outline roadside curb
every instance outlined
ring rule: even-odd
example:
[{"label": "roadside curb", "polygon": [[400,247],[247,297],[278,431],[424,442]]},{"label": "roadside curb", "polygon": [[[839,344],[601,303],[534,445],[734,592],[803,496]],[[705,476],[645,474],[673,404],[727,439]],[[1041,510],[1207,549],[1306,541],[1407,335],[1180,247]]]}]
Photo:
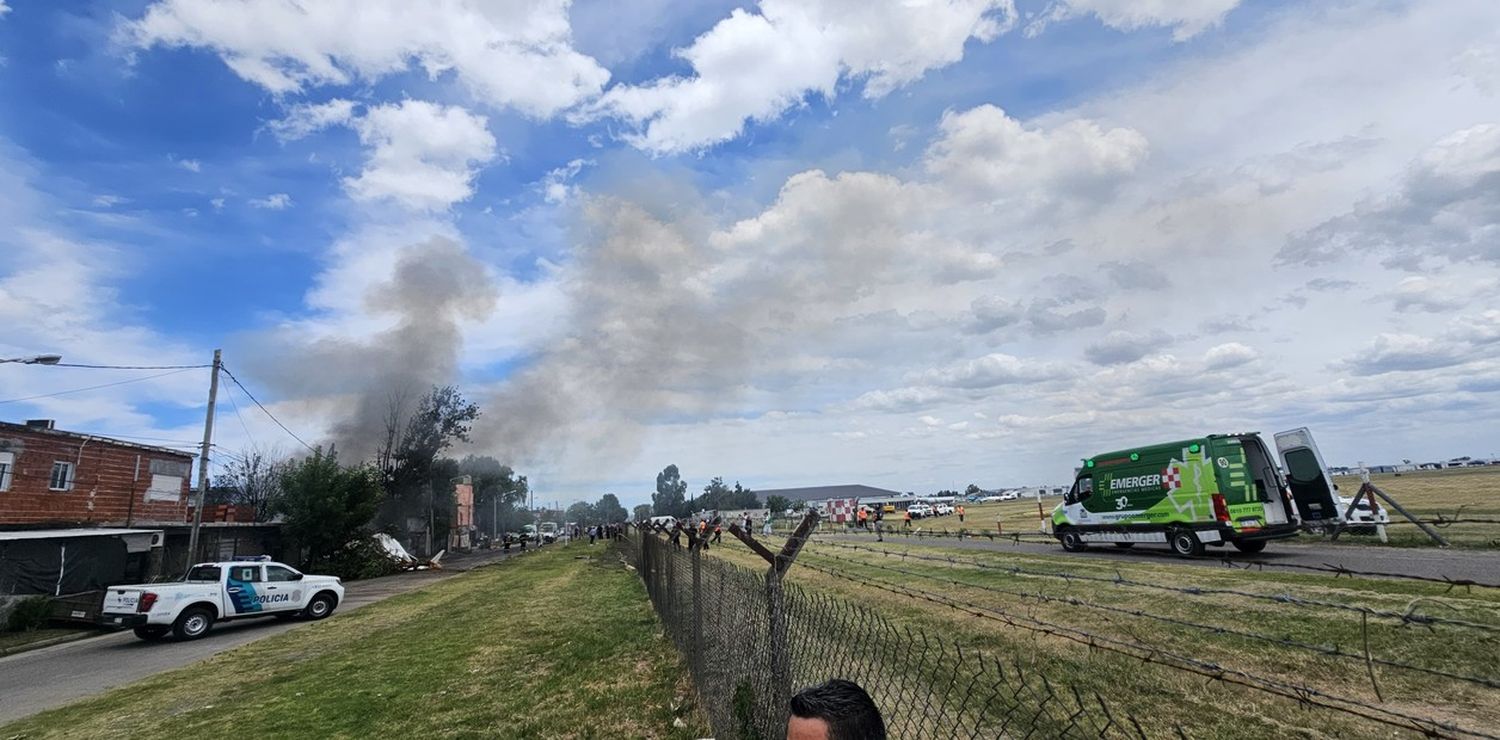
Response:
[{"label": "roadside curb", "polygon": [[96,637],[102,637],[113,633],[96,631],[84,631],[76,634],[60,636],[9,648],[0,649],[0,658],[6,657],[69,642]]}]

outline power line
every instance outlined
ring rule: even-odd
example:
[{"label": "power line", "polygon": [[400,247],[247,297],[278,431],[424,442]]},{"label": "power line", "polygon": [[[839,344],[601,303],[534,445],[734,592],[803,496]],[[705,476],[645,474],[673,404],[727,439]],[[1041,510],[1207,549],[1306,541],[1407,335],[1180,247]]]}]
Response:
[{"label": "power line", "polygon": [[263,405],[254,396],[221,362],[220,368],[247,397],[264,413],[284,431],[310,451],[316,452],[316,449],[294,433]]},{"label": "power line", "polygon": [[188,367],[157,374],[92,386],[5,400],[0,400],[0,404],[6,404],[53,397],[139,382],[177,374],[193,368]]},{"label": "power line", "polygon": [[60,362],[50,365],[54,367],[63,367],[93,369],[138,370],[183,369],[204,369],[211,368],[212,364],[174,365],[117,365],[95,364],[63,363]]},{"label": "power line", "polygon": [[237,404],[234,398],[232,390],[226,387],[226,396],[228,399],[239,423],[252,445],[259,447],[253,436],[244,421]]}]

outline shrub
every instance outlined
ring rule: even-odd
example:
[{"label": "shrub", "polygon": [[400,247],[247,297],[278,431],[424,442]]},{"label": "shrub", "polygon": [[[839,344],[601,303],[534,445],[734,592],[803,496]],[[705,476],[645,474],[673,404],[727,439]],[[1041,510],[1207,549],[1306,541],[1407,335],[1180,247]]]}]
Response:
[{"label": "shrub", "polygon": [[51,598],[44,596],[33,596],[18,602],[8,616],[6,626],[8,630],[13,632],[34,631],[45,627],[50,619],[51,613]]},{"label": "shrub", "polygon": [[372,537],[362,536],[348,543],[337,551],[322,564],[310,564],[311,572],[337,576],[345,580],[355,580],[371,578],[392,574],[400,570],[398,565]]}]

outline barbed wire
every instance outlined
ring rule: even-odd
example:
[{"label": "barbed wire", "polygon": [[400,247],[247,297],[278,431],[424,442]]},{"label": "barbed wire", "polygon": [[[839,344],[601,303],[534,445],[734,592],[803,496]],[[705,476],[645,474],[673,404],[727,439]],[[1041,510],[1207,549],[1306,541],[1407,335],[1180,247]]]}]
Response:
[{"label": "barbed wire", "polygon": [[[1206,557],[1196,558],[1193,562],[1211,563],[1216,562],[1230,568],[1251,569],[1279,568],[1329,573],[1336,578],[1340,576],[1396,579],[1428,582],[1447,586],[1445,593],[1457,588],[1483,588],[1500,589],[1500,583],[1488,582],[1465,578],[1453,578],[1445,575],[1431,576],[1397,572],[1360,570],[1337,564],[1325,563],[1318,565],[1279,562],[1256,559],[1233,558],[1226,555],[1215,558]],[[1182,562],[1182,557],[1167,551],[1132,549],[1118,551],[1114,554],[1124,558],[1161,558]],[[995,535],[989,532],[991,541],[1011,540],[1013,544],[1020,544],[1020,537],[1043,537],[1049,540],[1055,539],[1050,535],[1041,535],[1034,533]],[[956,537],[956,534],[943,534],[930,533],[916,537]],[[850,536],[851,532],[822,533],[826,536]],[[899,533],[886,529],[883,534],[892,535]],[[972,538],[977,539],[977,535],[965,534],[964,539]]]},{"label": "barbed wire", "polygon": [[1193,596],[1225,595],[1301,607],[1341,610],[1378,618],[1394,620],[1402,625],[1431,626],[1447,626],[1500,633],[1500,625],[1416,613],[1416,600],[1406,612],[1400,612],[1296,596],[1288,593],[1268,594],[1226,588],[1198,586],[1178,587],[1128,579],[1117,571],[1115,578],[1068,572],[1055,572],[1033,569],[1020,566],[985,563],[981,561],[922,555],[904,551],[897,551],[818,539],[812,542],[819,547],[829,547],[874,553],[887,557],[895,557],[955,565],[962,565],[1029,577],[1053,578],[1065,581],[1081,581],[1150,589]]},{"label": "barbed wire", "polygon": [[1226,635],[1324,655],[1380,665],[1389,668],[1421,673],[1451,680],[1475,684],[1493,689],[1500,689],[1500,681],[1484,677],[1455,673],[1382,658],[1365,653],[1350,653],[1338,646],[1316,645],[1286,638],[1262,634],[1219,625],[1211,625],[1130,608],[1098,603],[1070,596],[1062,596],[1010,590],[995,586],[968,582],[936,575],[876,564],[824,553],[808,552],[810,556],[834,560],[859,566],[978,590],[1047,603],[1057,603],[1129,616],[1203,631],[1218,635]]},{"label": "barbed wire", "polygon": [[[1500,740],[1500,736],[1460,726],[1455,723],[1411,714],[1403,711],[1373,705],[1357,699],[1337,695],[1302,685],[1288,683],[1171,652],[1152,645],[1110,637],[1026,615],[1018,615],[997,607],[977,604],[902,585],[864,579],[861,584],[899,595],[921,599],[1019,628],[1061,638],[1142,661],[1188,672],[1295,700],[1300,703],[1342,712],[1391,726],[1414,730],[1432,737],[1460,735]],[[848,578],[852,575],[812,563],[802,563],[803,567],[841,578]]]}]

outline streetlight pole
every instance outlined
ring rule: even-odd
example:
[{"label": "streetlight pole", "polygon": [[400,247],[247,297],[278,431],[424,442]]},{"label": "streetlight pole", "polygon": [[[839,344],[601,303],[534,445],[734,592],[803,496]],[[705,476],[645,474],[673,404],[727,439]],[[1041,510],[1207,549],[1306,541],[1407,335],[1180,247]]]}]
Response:
[{"label": "streetlight pole", "polygon": [[221,365],[221,350],[216,348],[214,352],[203,440],[200,447],[199,478],[193,524],[190,533],[187,565],[191,566],[196,560],[201,525],[208,484],[209,453],[212,437],[219,372]]}]

